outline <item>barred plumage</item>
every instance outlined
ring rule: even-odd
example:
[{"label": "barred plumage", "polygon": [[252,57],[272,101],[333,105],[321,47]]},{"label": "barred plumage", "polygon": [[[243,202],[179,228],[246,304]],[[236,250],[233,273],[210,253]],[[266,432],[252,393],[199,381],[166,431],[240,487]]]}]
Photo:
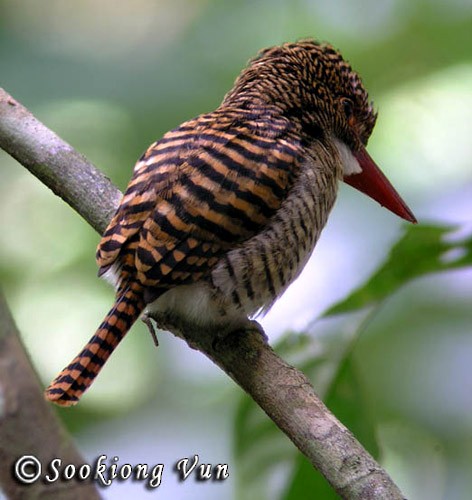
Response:
[{"label": "barred plumage", "polygon": [[[119,207],[103,236],[97,251],[98,273],[113,282],[118,290],[115,304],[93,338],[75,360],[60,374],[46,391],[47,398],[61,405],[74,405],[92,381],[112,351],[143,310],[170,312],[204,324],[244,322],[248,316],[267,310],[301,271],[314,247],[335,200],[338,180],[360,177],[364,167],[372,168],[364,148],[376,118],[359,77],[332,47],[311,41],[304,41],[263,50],[244,70],[217,110],[186,122],[149,147],[135,166],[134,173]],[[386,194],[380,201],[404,217],[412,216],[401,200],[395,206]],[[358,188],[375,197],[363,183]],[[387,192],[392,186],[383,184]]]},{"label": "barred plumage", "polygon": [[47,398],[63,406],[69,406],[77,403],[81,395],[91,383],[115,348],[139,316],[144,307],[142,295],[142,288],[136,283],[132,283],[118,292],[116,301],[95,334],[79,354],[64,371],[59,374],[47,390]]}]

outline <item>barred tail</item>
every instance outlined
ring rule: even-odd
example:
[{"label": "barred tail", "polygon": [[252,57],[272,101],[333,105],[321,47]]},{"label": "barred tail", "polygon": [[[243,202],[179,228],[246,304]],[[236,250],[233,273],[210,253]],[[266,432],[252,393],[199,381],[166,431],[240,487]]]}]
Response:
[{"label": "barred tail", "polygon": [[139,316],[145,306],[141,289],[136,284],[132,284],[119,293],[113,306],[92,338],[76,358],[59,374],[45,391],[45,398],[61,406],[71,406],[76,404],[84,392],[88,389],[108,358]]}]

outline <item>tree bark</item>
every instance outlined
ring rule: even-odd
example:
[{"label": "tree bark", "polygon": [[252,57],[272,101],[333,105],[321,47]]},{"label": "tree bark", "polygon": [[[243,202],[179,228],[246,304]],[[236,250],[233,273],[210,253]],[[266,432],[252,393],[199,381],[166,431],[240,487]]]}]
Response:
[{"label": "tree bark", "polygon": [[[90,481],[68,481],[58,480],[48,483],[44,478],[49,473],[52,480],[55,475],[48,468],[48,464],[55,458],[62,459],[62,467],[71,464],[78,467],[86,462],[80,454],[51,406],[44,399],[40,382],[25,351],[3,295],[0,292],[0,386],[1,394],[0,417],[0,482],[3,492],[11,499],[56,498],[76,500],[84,499],[100,499],[95,485]],[[39,478],[29,484],[21,481],[33,476],[38,472]]]},{"label": "tree bark", "polygon": [[[186,325],[171,317],[155,318],[159,326],[168,329],[185,340],[193,348],[202,352],[221,368],[255,400],[266,413],[325,477],[339,495],[347,499],[404,499],[403,495],[386,472],[359,443],[348,429],[338,421],[317,396],[309,380],[299,371],[285,362],[270,348],[260,330],[260,326],[252,321],[244,332],[235,332],[218,341],[218,332],[204,331],[193,325]],[[119,200],[118,191],[97,169],[38,121],[25,109],[5,92],[0,92],[0,146],[13,156],[70,205],[99,232],[103,232]]]}]

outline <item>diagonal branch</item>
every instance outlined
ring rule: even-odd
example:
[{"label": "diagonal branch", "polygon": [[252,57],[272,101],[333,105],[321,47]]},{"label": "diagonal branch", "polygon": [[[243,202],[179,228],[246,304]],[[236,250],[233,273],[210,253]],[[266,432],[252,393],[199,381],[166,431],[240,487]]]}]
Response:
[{"label": "diagonal branch", "polygon": [[[181,324],[173,318],[156,318],[160,327],[164,327],[182,338],[193,348],[202,352],[219,366],[256,401],[267,414],[326,478],[338,494],[347,499],[404,499],[403,495],[385,471],[326,407],[316,394],[309,380],[299,371],[282,360],[269,346],[254,323],[242,334],[231,334],[222,341],[215,342],[216,332],[204,331],[196,326]],[[103,231],[119,201],[119,191],[87,160],[38,121],[22,106],[0,88],[0,146],[14,157],[70,205],[99,232]]]},{"label": "diagonal branch", "polygon": [[121,198],[122,194],[105,176],[84,157],[34,117],[31,113],[8,94],[0,87],[0,147],[13,157],[75,210],[99,233],[103,233]]}]

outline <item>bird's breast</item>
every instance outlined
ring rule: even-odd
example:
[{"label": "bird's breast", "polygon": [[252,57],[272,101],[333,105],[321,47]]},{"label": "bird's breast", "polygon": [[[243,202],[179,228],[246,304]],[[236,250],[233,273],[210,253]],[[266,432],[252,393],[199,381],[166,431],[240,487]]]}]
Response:
[{"label": "bird's breast", "polygon": [[337,190],[336,170],[309,157],[302,166],[298,177],[284,202],[265,228],[259,233],[222,257],[211,273],[211,281],[217,300],[221,303],[221,307],[227,311],[251,316],[260,311],[266,312],[299,274],[305,265],[327,220],[328,215],[335,201]]}]

